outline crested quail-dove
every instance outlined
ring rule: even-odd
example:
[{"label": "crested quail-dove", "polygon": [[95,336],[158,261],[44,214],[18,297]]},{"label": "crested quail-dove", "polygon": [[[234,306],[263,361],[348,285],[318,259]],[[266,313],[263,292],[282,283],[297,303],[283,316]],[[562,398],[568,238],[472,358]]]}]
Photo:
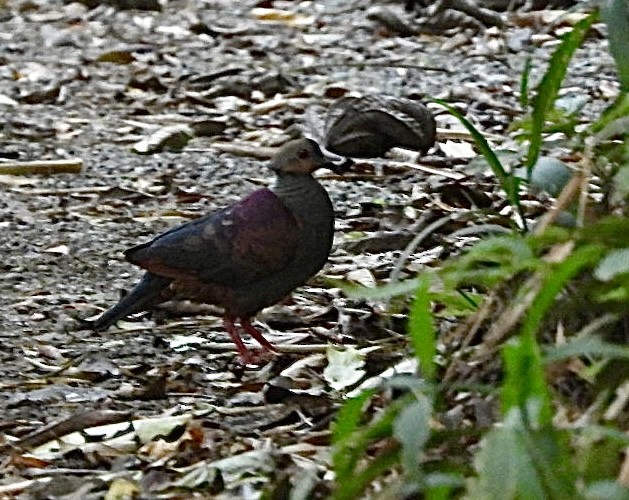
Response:
[{"label": "crested quail-dove", "polygon": [[244,362],[251,362],[253,357],[243,342],[236,326],[236,322],[267,350],[276,350],[249,321],[263,308],[273,305],[317,273],[325,264],[332,246],[334,227],[334,215],[331,202],[324,188],[311,174],[321,167],[336,169],[322,153],[318,145],[310,139],[297,139],[286,144],[269,163],[276,176],[274,187],[257,190],[233,205],[172,229],[149,242],[124,251],[127,260],[147,271],[139,283],[113,307],[105,312],[90,325],[95,330],[102,330],[128,315],[149,309],[162,302],[174,299],[185,299],[220,306],[224,311],[224,325],[235,344]]},{"label": "crested quail-dove", "polygon": [[332,153],[342,156],[356,158],[369,158],[382,157],[390,148],[399,147],[416,151],[424,154],[435,144],[436,126],[434,117],[428,108],[419,102],[403,98],[378,94],[359,97],[344,97],[333,104],[328,111],[325,124],[326,136],[324,140],[325,148]]}]

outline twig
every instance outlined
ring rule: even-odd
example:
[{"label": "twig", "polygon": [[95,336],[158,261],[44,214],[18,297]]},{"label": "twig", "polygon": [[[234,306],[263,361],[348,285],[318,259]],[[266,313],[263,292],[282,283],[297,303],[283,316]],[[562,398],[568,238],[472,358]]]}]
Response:
[{"label": "twig", "polygon": [[[449,344],[456,339],[464,336],[463,340],[457,350],[462,353],[469,345],[486,319],[492,311],[492,309],[496,302],[497,295],[494,290],[490,295],[488,295],[481,305],[480,309],[466,319],[464,323],[459,326],[452,332],[445,334],[448,336],[442,341],[445,345]],[[442,383],[448,383],[456,376],[458,367],[457,360],[451,360],[442,379]]]},{"label": "twig", "polygon": [[465,178],[465,175],[457,172],[454,172],[449,169],[439,169],[419,164],[389,160],[382,161],[380,160],[369,162],[365,161],[366,164],[372,163],[394,168],[403,168],[409,170],[416,170],[435,175],[437,175],[454,180],[461,180]]},{"label": "twig", "polygon": [[[36,189],[12,188],[11,191],[19,194],[24,194],[34,196],[55,196],[78,195],[98,195],[112,191],[112,186],[91,186],[89,187],[57,188],[58,189]],[[141,194],[148,196],[153,196],[142,192]]]},{"label": "twig", "polygon": [[307,69],[309,71],[315,69],[336,68],[340,67],[347,68],[353,67],[358,68],[374,67],[391,68],[416,69],[426,71],[432,71],[450,74],[455,72],[450,69],[442,67],[422,65],[387,61],[371,61],[369,62],[360,62],[352,63],[348,62],[326,63],[312,65],[296,68],[291,68],[288,72],[298,72],[300,73]]},{"label": "twig", "polygon": [[34,175],[38,174],[49,175],[63,173],[80,173],[83,166],[83,159],[68,159],[66,160],[45,160],[33,161],[0,163],[0,175]]},{"label": "twig", "polygon": [[[540,271],[532,275],[521,288],[524,292],[520,293],[518,297],[512,300],[510,304],[493,322],[484,336],[481,344],[468,363],[480,365],[496,356],[496,352],[506,339],[515,334],[515,327],[520,321],[539,293],[544,281],[544,273]],[[464,325],[456,329],[456,335],[450,336],[453,338],[462,335],[467,329],[468,333],[463,342],[461,349],[467,347],[481,324],[488,316],[491,311],[491,306],[496,297],[495,292],[486,299],[481,308],[466,321]],[[551,248],[543,259],[549,262],[561,262],[567,258],[573,249],[574,241],[568,241]],[[456,364],[454,360],[447,368],[443,381],[448,382],[455,376]]]},{"label": "twig", "polygon": [[60,421],[54,422],[25,436],[16,442],[12,443],[8,443],[0,447],[0,451],[5,451],[10,448],[20,451],[26,451],[45,443],[69,434],[73,432],[80,431],[88,428],[111,424],[131,420],[132,415],[130,412],[126,412],[107,410],[91,410],[71,415]]},{"label": "twig", "polygon": [[[454,219],[458,214],[454,213],[436,220],[430,224],[422,231],[414,237],[412,241],[408,244],[396,262],[394,267],[390,275],[390,283],[394,283],[398,281],[399,275],[406,261],[424,239],[431,235],[434,231],[438,229]],[[421,226],[425,221],[427,217],[423,216],[413,225],[417,227]]]},{"label": "twig", "polygon": [[[473,138],[471,134],[466,130],[454,130],[448,129],[438,128],[436,134],[436,138],[437,142],[442,142],[445,140],[454,140],[467,141],[472,142]],[[489,139],[497,141],[504,141],[505,137],[497,134],[483,133],[484,138]]]},{"label": "twig", "polygon": [[583,227],[585,218],[587,204],[588,202],[589,184],[593,160],[593,144],[586,144],[584,155],[581,162],[580,162],[582,166],[580,180],[581,181],[580,188],[579,202],[577,212],[577,227]]},{"label": "twig", "polygon": [[533,232],[537,235],[542,234],[547,227],[554,222],[561,211],[563,210],[573,201],[579,190],[583,188],[583,180],[588,178],[581,171],[574,176],[564,188],[557,199],[554,207],[543,215],[536,226]]},{"label": "twig", "polygon": [[[180,328],[185,329],[191,328],[197,330],[202,329],[205,323],[216,323],[215,321],[193,320],[170,322],[164,325],[151,325],[143,327],[124,329],[114,329],[110,330],[110,334],[115,335],[119,334],[123,335],[145,333],[163,333]],[[275,346],[280,353],[294,354],[295,353],[320,353],[325,352],[328,346],[327,344],[276,344]],[[235,345],[230,342],[209,342],[200,344],[203,350],[214,352],[237,352]],[[255,348],[258,344],[255,343],[249,346]]]},{"label": "twig", "polygon": [[270,159],[277,151],[277,148],[263,147],[250,143],[236,143],[234,142],[230,143],[212,142],[211,149],[230,154],[240,156],[250,157],[262,160]]}]

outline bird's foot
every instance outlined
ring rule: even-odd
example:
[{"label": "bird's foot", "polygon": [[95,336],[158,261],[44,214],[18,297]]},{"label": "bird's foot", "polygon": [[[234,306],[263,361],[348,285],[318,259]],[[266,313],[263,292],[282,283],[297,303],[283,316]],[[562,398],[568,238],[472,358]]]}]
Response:
[{"label": "bird's foot", "polygon": [[262,333],[257,330],[248,320],[241,320],[241,325],[246,332],[250,334],[253,338],[261,344],[262,350],[253,351],[247,348],[239,334],[232,318],[225,318],[224,322],[226,330],[237,347],[239,354],[239,361],[243,364],[259,365],[273,358],[273,353],[278,351],[270,342],[263,337]]},{"label": "bird's foot", "polygon": [[267,351],[277,352],[277,348],[266,339],[259,330],[258,330],[247,320],[241,320],[241,324],[244,330],[248,333]]},{"label": "bird's foot", "polygon": [[265,349],[247,349],[244,351],[239,350],[238,363],[242,365],[252,365],[259,366],[264,364],[272,360],[275,355],[273,352]]}]

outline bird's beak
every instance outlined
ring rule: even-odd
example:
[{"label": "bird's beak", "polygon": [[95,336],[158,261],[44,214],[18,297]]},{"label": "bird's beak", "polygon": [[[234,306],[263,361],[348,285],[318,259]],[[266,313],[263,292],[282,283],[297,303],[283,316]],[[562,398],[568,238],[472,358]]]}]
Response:
[{"label": "bird's beak", "polygon": [[322,153],[325,159],[327,160],[323,166],[338,175],[342,175],[347,172],[354,162],[353,160],[348,158],[337,155],[329,151],[323,147],[321,147]]},{"label": "bird's beak", "polygon": [[353,159],[345,158],[339,162],[329,161],[327,162],[325,167],[333,172],[338,175],[344,175],[351,167],[354,163]]}]

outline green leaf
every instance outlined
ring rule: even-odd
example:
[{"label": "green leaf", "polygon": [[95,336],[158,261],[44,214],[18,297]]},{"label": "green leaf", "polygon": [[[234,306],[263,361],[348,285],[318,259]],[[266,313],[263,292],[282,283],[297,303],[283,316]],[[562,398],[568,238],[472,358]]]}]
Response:
[{"label": "green leaf", "polygon": [[448,500],[455,497],[451,493],[453,489],[458,489],[464,486],[464,481],[460,476],[453,474],[436,472],[426,475],[424,479],[425,488],[424,497],[427,500]]},{"label": "green leaf", "polygon": [[591,267],[598,261],[602,252],[601,246],[596,245],[587,245],[578,248],[562,262],[551,267],[549,271],[544,277],[544,282],[542,287],[535,298],[523,323],[521,330],[521,335],[533,338],[539,327],[545,314],[554,303],[556,297],[562,290],[568,281],[586,268]]},{"label": "green leaf", "polygon": [[527,423],[537,428],[551,423],[552,419],[550,396],[546,384],[544,371],[538,346],[533,338],[516,338],[504,346],[503,352],[506,374],[505,380],[502,390],[502,406],[503,414],[507,415],[511,410],[518,410]]},{"label": "green leaf", "polygon": [[466,292],[459,290],[446,289],[439,291],[431,291],[431,300],[439,305],[438,317],[466,317],[478,309],[478,304],[482,302],[484,295],[473,292]]},{"label": "green leaf", "polygon": [[398,399],[389,404],[377,418],[366,426],[358,427],[363,405],[373,392],[367,391],[350,403],[346,403],[340,413],[333,430],[333,449],[332,460],[336,477],[336,490],[332,498],[340,500],[358,498],[360,493],[373,478],[394,464],[399,462],[399,450],[395,449],[385,453],[358,471],[359,464],[367,459],[367,448],[375,441],[392,436],[394,420],[402,409],[415,399],[410,395]]},{"label": "green leaf", "polygon": [[346,401],[339,411],[332,427],[332,438],[333,446],[332,461],[337,481],[341,484],[352,479],[359,458],[364,454],[369,443],[364,430],[359,427],[365,403],[375,394],[376,390],[367,390],[356,397]]},{"label": "green leaf", "polygon": [[393,432],[394,436],[402,446],[401,456],[402,464],[408,477],[419,481],[421,466],[421,462],[424,446],[430,435],[430,420],[432,409],[429,399],[425,397],[421,397],[415,402],[410,404],[404,408],[396,418],[393,428]]},{"label": "green leaf", "polygon": [[369,390],[345,403],[339,412],[332,430],[333,446],[332,460],[337,480],[340,484],[350,480],[354,475],[358,462],[365,457],[367,447],[375,440],[392,436],[393,423],[400,410],[413,400],[411,395],[400,398],[393,402],[372,422],[367,425],[359,426],[362,415],[363,407],[367,400],[375,394],[375,390]]},{"label": "green leaf", "polygon": [[601,131],[612,123],[629,115],[629,92],[625,92],[620,94],[613,103],[606,108],[599,119],[591,124],[589,128],[588,134],[596,133]]},{"label": "green leaf", "polygon": [[502,395],[502,406],[505,414],[514,409],[518,409],[526,423],[535,427],[551,424],[550,396],[546,386],[539,348],[535,335],[546,313],[568,281],[584,269],[593,265],[602,251],[600,247],[591,245],[578,248],[562,262],[550,267],[544,278],[543,285],[537,294],[523,322],[519,338],[506,345],[503,352],[505,361],[506,377]]},{"label": "green leaf", "polygon": [[342,481],[337,476],[336,487],[331,497],[332,500],[354,500],[359,498],[363,498],[362,494],[371,481],[382,475],[388,470],[399,462],[399,449],[389,449],[381,453],[364,468]]},{"label": "green leaf", "polygon": [[382,381],[382,388],[390,388],[406,392],[411,392],[416,395],[431,392],[434,387],[425,380],[414,375],[409,374],[405,375],[399,374],[401,375],[395,375]]},{"label": "green leaf", "polygon": [[623,450],[626,445],[613,439],[590,439],[581,437],[579,441],[579,446],[576,454],[577,460],[583,481],[587,483],[598,481],[613,479],[615,475],[621,466]]},{"label": "green leaf", "polygon": [[546,498],[571,500],[578,498],[576,486],[577,472],[576,465],[572,462],[570,444],[571,437],[568,431],[555,429],[549,425],[540,430],[523,432],[524,443],[546,493]]},{"label": "green leaf", "polygon": [[572,340],[562,345],[549,346],[544,349],[544,362],[549,363],[580,356],[590,356],[603,357],[613,359],[629,359],[629,347],[619,345],[605,342],[599,336],[584,336],[584,337]]},{"label": "green leaf", "polygon": [[593,23],[598,20],[598,12],[594,12],[575,24],[572,30],[564,37],[562,42],[551,57],[548,68],[537,88],[537,91],[532,104],[532,128],[530,136],[530,143],[527,156],[526,167],[530,171],[535,164],[540,153],[542,144],[542,135],[547,117],[552,110],[571,58],[577,48],[581,45]]},{"label": "green leaf", "polygon": [[607,216],[592,224],[588,224],[579,231],[579,236],[580,240],[589,243],[595,243],[611,247],[625,248],[629,246],[629,218],[616,216]]},{"label": "green leaf", "polygon": [[598,264],[594,271],[594,277],[599,280],[604,282],[608,282],[612,280],[617,276],[621,274],[629,273],[629,248],[611,250]]},{"label": "green leaf", "polygon": [[493,429],[486,435],[481,444],[481,450],[475,457],[474,464],[478,474],[478,479],[470,483],[468,498],[478,500],[540,499],[567,500],[578,498],[576,488],[576,469],[570,461],[568,452],[569,436],[566,432],[558,432],[549,427],[533,432],[529,429],[523,428],[518,418],[509,418],[502,428]]},{"label": "green leaf", "polygon": [[585,500],[627,500],[629,497],[629,488],[621,485],[616,481],[608,480],[610,481],[599,481],[588,485],[584,493]]},{"label": "green leaf", "polygon": [[526,452],[526,448],[521,434],[508,427],[494,429],[487,434],[481,443],[481,449],[474,458],[474,465],[478,475],[477,480],[471,483],[468,492],[468,498],[474,500],[545,499],[544,489],[532,463],[531,459]]},{"label": "green leaf", "polygon": [[441,274],[447,287],[454,288],[467,285],[473,285],[494,286],[498,281],[506,279],[524,270],[534,270],[541,264],[529,246],[528,241],[518,235],[504,237],[492,237],[477,243],[459,258],[449,263],[442,269]]},{"label": "green leaf", "polygon": [[[613,179],[613,199],[619,204],[629,199],[629,164],[624,164],[626,165],[621,165],[618,171]],[[627,128],[629,131],[629,126]]]},{"label": "green leaf", "polygon": [[412,344],[416,355],[419,361],[421,370],[425,379],[430,381],[434,380],[436,370],[435,369],[434,359],[436,354],[436,341],[434,329],[432,323],[432,316],[429,295],[430,279],[430,275],[423,275],[420,279],[420,281],[411,310],[409,318],[409,331]]},{"label": "green leaf", "polygon": [[346,401],[337,413],[335,421],[332,427],[332,442],[336,443],[349,438],[351,434],[358,428],[362,417],[362,413],[366,402],[375,394],[376,389],[371,389],[363,392],[359,395]]},{"label": "green leaf", "polygon": [[[629,130],[629,116],[621,116],[606,124],[591,140],[592,144],[599,145],[599,150],[604,153],[610,160],[614,160],[612,154],[617,153],[615,154],[623,159],[622,153],[627,151],[624,144],[603,144],[607,141],[610,141],[615,138],[622,139],[626,137]],[[620,156],[616,151],[620,150]],[[624,159],[626,159],[626,155],[624,155]]]},{"label": "green leaf", "polygon": [[624,92],[629,92],[629,3],[625,0],[603,0],[601,6],[601,17],[606,24],[608,29],[609,48],[611,53],[615,60],[621,87]]},{"label": "green leaf", "polygon": [[524,67],[521,75],[520,84],[520,99],[519,97],[520,105],[524,108],[528,107],[529,100],[528,90],[530,74],[532,67],[532,56],[527,56]]}]

